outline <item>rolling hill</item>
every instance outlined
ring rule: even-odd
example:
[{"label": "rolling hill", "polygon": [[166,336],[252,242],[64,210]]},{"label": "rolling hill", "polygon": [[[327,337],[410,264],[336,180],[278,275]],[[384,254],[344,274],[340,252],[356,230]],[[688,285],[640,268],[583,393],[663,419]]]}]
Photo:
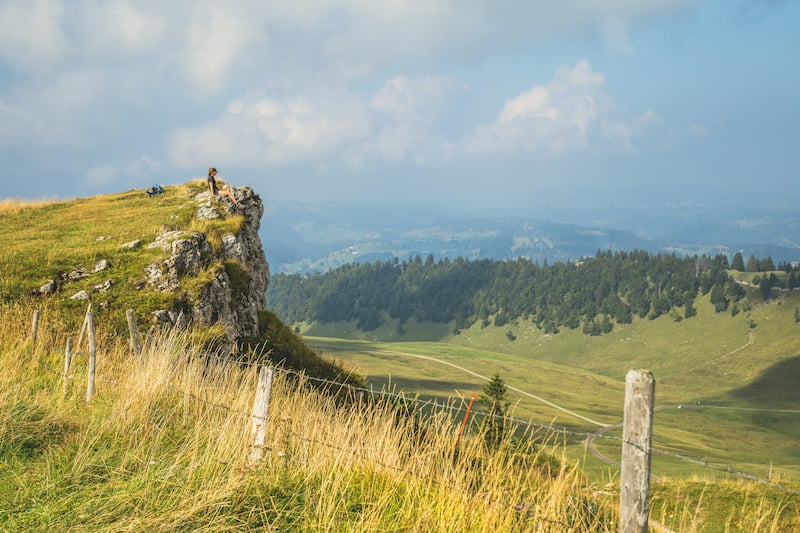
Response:
[{"label": "rolling hill", "polygon": [[[697,320],[639,319],[596,338],[576,331],[549,335],[523,321],[482,328],[479,322],[454,334],[453,324],[407,323],[401,336],[391,319],[367,335],[348,324],[293,324],[340,363],[320,357],[259,303],[256,244],[248,240],[258,211],[255,193],[237,190],[248,207],[243,213],[203,198],[204,183],[188,183],[149,199],[142,190],[68,201],[0,204],[0,397],[0,529],[11,531],[64,530],[97,531],[231,531],[264,530],[333,531],[608,531],[617,530],[619,491],[613,472],[581,451],[583,437],[565,438],[562,428],[585,432],[585,419],[566,420],[535,402],[520,403],[500,449],[487,449],[478,416],[456,445],[455,401],[440,408],[421,407],[412,394],[386,394],[363,385],[356,373],[341,377],[342,362],[367,374],[368,385],[392,384],[443,400],[456,391],[473,391],[481,383],[442,360],[484,376],[499,370],[511,386],[605,424],[619,419],[619,374],[630,365],[649,366],[663,382],[663,408],[700,399],[712,409],[658,411],[666,423],[656,427],[659,445],[676,456],[704,449],[707,460],[750,472],[743,453],[728,443],[751,439],[755,472],[771,483],[755,483],[719,469],[688,477],[675,456],[656,463],[663,478],[652,485],[652,530],[711,531],[731,529],[783,531],[800,528],[796,473],[782,462],[796,452],[782,444],[796,442],[792,392],[771,396],[770,391],[790,384],[797,367],[793,307],[799,305],[793,292],[734,317],[714,312],[710,301],[698,303]],[[77,337],[88,300],[93,304],[97,325],[97,395],[87,403],[83,385],[90,370],[81,345],[66,377],[63,373],[65,340]],[[276,363],[264,443],[252,445],[253,413],[260,363]],[[151,332],[141,357],[130,354],[124,310],[133,308],[142,330]],[[612,433],[595,441],[600,454],[612,457],[615,440]],[[36,344],[30,337],[33,310],[42,312]],[[522,420],[541,416],[551,428],[526,427]],[[761,472],[768,454],[775,459],[775,473]],[[263,456],[259,463],[250,458],[255,447]],[[197,261],[184,261],[181,249]]]}]

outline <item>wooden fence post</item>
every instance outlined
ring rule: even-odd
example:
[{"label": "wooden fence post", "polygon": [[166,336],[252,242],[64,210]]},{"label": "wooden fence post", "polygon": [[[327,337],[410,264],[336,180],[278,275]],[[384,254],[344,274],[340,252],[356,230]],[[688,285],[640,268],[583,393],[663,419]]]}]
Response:
[{"label": "wooden fence post", "polygon": [[653,420],[655,381],[652,374],[645,370],[632,370],[627,373],[625,394],[621,472],[620,515],[620,523],[619,532],[624,533],[643,533],[648,531],[650,468],[651,463],[650,456]]},{"label": "wooden fence post", "polygon": [[96,351],[96,344],[94,322],[92,312],[88,311],[86,316],[89,351],[87,386],[86,402],[91,402],[95,394]]},{"label": "wooden fence post", "polygon": [[137,325],[135,315],[133,309],[126,310],[126,315],[131,341],[131,348],[134,356],[141,356],[142,348],[140,336]]},{"label": "wooden fence post", "polygon": [[253,406],[252,417],[252,427],[251,431],[252,439],[252,444],[250,456],[250,465],[255,464],[259,462],[263,456],[263,451],[266,434],[266,426],[273,374],[273,367],[261,366],[259,371],[257,388]]},{"label": "wooden fence post", "polygon": [[90,301],[87,307],[86,315],[82,325],[81,329],[75,349],[80,352],[80,349],[87,324],[88,316],[91,312],[92,305]]},{"label": "wooden fence post", "polygon": [[65,354],[65,358],[63,380],[63,394],[66,395],[68,388],[69,373],[70,371],[72,352],[72,339],[70,336],[67,340]]},{"label": "wooden fence post", "polygon": [[31,332],[32,346],[33,351],[35,351],[38,332],[39,320],[40,316],[40,312],[38,309],[34,311],[33,315]]}]

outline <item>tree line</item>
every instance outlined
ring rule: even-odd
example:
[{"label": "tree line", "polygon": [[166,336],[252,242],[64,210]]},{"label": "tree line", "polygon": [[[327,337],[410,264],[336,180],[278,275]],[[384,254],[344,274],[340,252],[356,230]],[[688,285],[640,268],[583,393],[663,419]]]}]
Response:
[{"label": "tree line", "polygon": [[[387,317],[398,320],[400,333],[408,319],[454,324],[457,331],[478,322],[483,327],[490,325],[501,326],[513,320],[530,320],[547,333],[558,333],[562,328],[579,329],[590,336],[611,332],[615,324],[630,323],[634,316],[653,319],[669,313],[676,321],[695,316],[694,302],[699,294],[708,295],[717,312],[730,311],[734,314],[749,306],[743,287],[728,275],[729,263],[726,255],[681,257],[663,253],[654,255],[635,249],[630,252],[598,251],[594,257],[574,261],[538,264],[524,258],[500,261],[485,259],[471,261],[463,258],[435,260],[433,256],[360,264],[346,264],[323,274],[276,274],[271,280],[267,295],[268,306],[289,323],[305,321],[331,322],[342,321],[355,322],[360,330],[371,331],[382,325]],[[784,283],[772,274],[762,276],[762,294],[768,299],[771,289]],[[790,285],[795,282],[793,270]]]}]

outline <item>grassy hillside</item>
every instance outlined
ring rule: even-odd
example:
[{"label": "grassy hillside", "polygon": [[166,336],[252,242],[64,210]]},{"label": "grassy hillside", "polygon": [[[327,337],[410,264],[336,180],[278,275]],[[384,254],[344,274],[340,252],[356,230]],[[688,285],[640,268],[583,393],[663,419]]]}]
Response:
[{"label": "grassy hillside", "polygon": [[[764,303],[753,288],[748,296],[755,304],[749,313],[716,313],[706,297],[697,300],[697,317],[677,322],[667,316],[617,326],[610,335],[592,337],[567,329],[556,335],[547,335],[530,323],[518,322],[502,328],[473,326],[454,335],[451,325],[407,324],[403,336],[391,322],[366,335],[347,324],[314,324],[301,326],[309,343],[359,369],[373,387],[391,386],[428,397],[468,397],[482,386],[483,380],[448,364],[488,377],[498,371],[508,384],[605,424],[621,422],[625,373],[631,368],[648,368],[656,378],[656,408],[653,446],[667,453],[654,456],[653,471],[661,477],[685,478],[697,475],[726,478],[724,469],[731,468],[765,479],[781,480],[797,487],[800,482],[800,393],[797,384],[800,379],[800,324],[795,322],[795,309],[800,307],[800,292],[785,293],[777,300]],[[591,434],[598,428],[523,394],[511,392],[517,417]],[[618,469],[586,455],[583,436],[566,437],[570,458],[584,460],[586,471],[596,479],[616,475]],[[595,444],[606,457],[619,458],[619,441],[599,439]],[[620,430],[605,433],[611,437],[620,437]],[[695,462],[709,462],[715,469]],[[675,454],[697,461],[680,460]],[[513,342],[506,334],[513,331]]]},{"label": "grassy hillside", "polygon": [[255,367],[216,364],[213,359],[187,359],[184,347],[191,347],[187,337],[173,334],[149,345],[141,359],[131,358],[123,340],[106,342],[98,355],[97,397],[89,404],[84,401],[86,359],[76,359],[66,391],[62,393],[61,352],[48,348],[65,343],[59,321],[43,320],[35,351],[23,326],[28,309],[4,305],[0,338],[0,527],[4,531],[144,531],[240,531],[244,530],[363,531],[408,530],[425,531],[524,530],[541,523],[547,531],[562,523],[600,531],[615,529],[613,499],[598,494],[576,469],[560,468],[531,449],[520,449],[514,454],[486,454],[480,436],[468,436],[456,450],[452,437],[454,428],[439,415],[418,419],[399,417],[392,402],[342,408],[333,396],[313,392],[305,380],[279,370],[274,379],[264,459],[257,465],[249,464],[250,415],[255,388]]},{"label": "grassy hillside", "polygon": [[[165,193],[151,198],[140,190],[73,200],[35,203],[19,203],[5,202],[0,214],[3,230],[0,234],[0,270],[4,274],[0,279],[0,303],[23,300],[49,280],[82,268],[89,276],[83,279],[64,283],[56,297],[59,306],[70,312],[85,307],[85,302],[68,298],[80,290],[87,290],[110,279],[112,288],[95,302],[95,311],[112,318],[120,325],[120,312],[132,307],[142,319],[151,311],[165,308],[177,295],[136,289],[144,280],[144,267],[166,253],[159,248],[148,248],[162,229],[204,232],[213,246],[219,247],[222,234],[237,232],[243,221],[242,216],[229,216],[209,221],[200,221],[192,217],[198,205],[190,198],[204,190],[204,183],[199,181],[180,186],[165,188]],[[92,274],[95,263],[102,259],[109,261],[113,268]],[[138,249],[129,249],[122,245],[137,240],[142,242]],[[181,289],[192,290],[195,280],[185,279]],[[65,320],[80,320],[82,315],[65,313]]]},{"label": "grassy hillside", "polygon": [[[250,363],[231,365],[198,354],[213,331],[162,331],[138,359],[129,354],[123,310],[133,307],[144,324],[151,310],[166,307],[176,295],[138,290],[145,267],[163,252],[147,247],[161,229],[199,229],[218,248],[220,236],[242,224],[238,216],[197,223],[189,198],[205,186],[202,182],[167,188],[165,195],[150,199],[140,191],[69,201],[0,204],[0,371],[0,531],[616,531],[619,481],[615,471],[586,453],[582,436],[511,425],[498,452],[487,450],[480,425],[470,424],[459,446],[454,443],[459,424],[449,410],[418,410],[395,399],[358,402],[362,390],[338,383],[332,393],[320,392],[319,382],[280,368],[276,372],[261,463],[249,463],[256,368]],[[604,337],[587,337],[573,331],[550,337],[523,323],[481,329],[478,325],[454,335],[452,326],[409,325],[399,338],[396,324],[387,324],[367,341],[323,338],[346,330],[303,326],[330,353],[368,373],[374,386],[388,384],[442,399],[479,390],[481,380],[439,362],[443,360],[485,376],[499,370],[510,385],[565,406],[580,418],[520,395],[514,415],[581,432],[597,429],[580,416],[611,424],[621,419],[621,379],[629,366],[646,366],[656,371],[658,402],[714,403],[715,409],[667,409],[656,414],[656,446],[688,455],[702,450],[704,459],[766,476],[767,460],[774,461],[773,480],[797,488],[796,414],[790,412],[796,405],[797,344],[787,337],[798,301],[794,295],[725,321],[706,304],[698,306],[698,318],[676,324],[665,317],[652,321],[637,321]],[[713,476],[671,456],[653,459],[661,481],[653,485],[652,529],[682,531],[790,531],[800,529],[800,502],[795,494],[728,476]],[[87,358],[78,353],[65,385],[61,376],[66,337],[76,338],[86,303],[68,297],[111,278],[111,290],[94,294],[98,337],[96,398],[86,403]],[[266,337],[260,348],[272,357],[308,366],[313,353],[274,314],[264,311],[259,318]],[[63,284],[57,293],[47,298],[29,295],[48,280],[83,267],[90,276]],[[32,310],[42,311],[36,347],[29,339]],[[616,440],[598,439],[597,448],[608,457],[618,452]],[[201,277],[181,280],[181,291],[197,290]],[[111,261],[112,270],[90,273],[98,259]],[[751,445],[751,459],[729,443],[736,440]],[[137,238],[143,243],[136,251],[120,246]],[[505,334],[512,327],[516,341]]]},{"label": "grassy hillside", "polygon": [[[211,203],[219,218],[199,219],[194,216],[198,206],[196,195],[207,190],[206,181],[194,181],[183,185],[166,187],[163,194],[149,198],[142,190],[64,201],[23,202],[7,200],[0,203],[0,251],[0,303],[46,308],[69,330],[79,329],[87,304],[85,300],[70,298],[82,289],[90,293],[95,318],[103,334],[109,336],[127,334],[126,309],[134,309],[140,329],[145,331],[157,323],[151,313],[197,297],[219,271],[238,272],[229,263],[216,260],[196,275],[181,277],[179,289],[171,292],[161,292],[145,287],[145,266],[165,257],[167,253],[160,247],[149,247],[164,230],[203,233],[211,245],[215,256],[219,256],[223,235],[240,233],[245,222],[243,214],[228,214],[220,204]],[[259,318],[259,338],[248,339],[250,345],[258,345],[261,353],[248,355],[253,358],[272,357],[292,368],[307,370],[311,375],[333,379],[342,374],[342,369],[318,356],[272,314],[264,311]],[[226,339],[223,328],[219,324],[192,331],[211,347]],[[54,294],[40,295],[35,292],[49,280],[59,280]],[[111,267],[94,273],[94,267],[101,260],[106,260]],[[97,291],[92,288],[104,283],[111,283],[108,291]],[[358,381],[358,376],[350,375],[350,381]],[[139,240],[135,248],[126,245]]]},{"label": "grassy hillside", "polygon": [[[305,380],[278,369],[273,385],[262,461],[250,464],[251,420],[256,374],[255,367],[217,364],[213,358],[187,358],[185,349],[197,350],[188,337],[173,333],[149,344],[141,358],[131,358],[124,337],[104,338],[98,356],[97,395],[90,404],[85,401],[86,358],[76,358],[65,390],[61,374],[63,354],[53,346],[62,346],[69,331],[51,310],[44,312],[36,349],[28,338],[29,307],[3,303],[0,327],[0,528],[4,531],[519,531],[617,531],[617,479],[591,483],[557,441],[544,448],[508,445],[491,454],[484,446],[481,432],[471,427],[456,448],[456,428],[445,412],[401,416],[394,401],[343,406],[334,396],[315,392]],[[800,527],[798,501],[770,487],[730,481],[710,485],[707,480],[693,479],[683,482],[653,486],[652,530],[697,531],[790,531]]]}]

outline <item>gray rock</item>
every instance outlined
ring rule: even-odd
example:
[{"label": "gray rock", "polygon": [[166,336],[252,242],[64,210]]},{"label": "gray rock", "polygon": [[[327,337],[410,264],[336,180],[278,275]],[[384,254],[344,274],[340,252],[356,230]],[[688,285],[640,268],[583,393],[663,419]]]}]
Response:
[{"label": "gray rock", "polygon": [[90,275],[86,273],[84,268],[79,268],[67,274],[67,280],[71,282],[77,281],[86,278]]},{"label": "gray rock", "polygon": [[161,282],[163,278],[163,272],[160,263],[151,263],[144,267],[146,285],[152,287],[153,287],[162,292],[167,290],[167,285],[161,286]]},{"label": "gray rock", "polygon": [[172,323],[177,327],[182,328],[186,328],[188,325],[188,320],[182,309],[177,312],[173,310],[169,311],[169,316]]},{"label": "gray rock", "polygon": [[90,298],[90,294],[85,290],[82,290],[69,297],[70,299],[77,300],[87,300]]},{"label": "gray rock", "polygon": [[96,285],[93,286],[93,289],[98,292],[106,292],[111,289],[112,284],[111,280],[107,279],[106,281],[100,284]]},{"label": "gray rock", "polygon": [[216,208],[212,205],[212,201],[216,204],[218,197],[212,197],[209,191],[204,191],[204,192],[197,194],[194,198],[198,206],[194,217],[200,220],[211,220],[220,218],[220,215]]},{"label": "gray rock", "polygon": [[[223,236],[221,254],[223,259],[235,259],[238,265],[247,275],[247,286],[242,290],[232,287],[225,271],[207,287],[202,299],[208,302],[228,301],[227,305],[222,307],[214,306],[219,312],[218,319],[222,324],[230,340],[235,341],[243,337],[250,337],[258,335],[258,311],[264,309],[266,304],[266,291],[269,280],[269,268],[258,232],[263,211],[263,203],[250,187],[239,187],[234,189],[234,193],[241,206],[237,210],[229,201],[222,204],[227,214],[241,214],[245,220],[238,235]],[[199,310],[192,314],[196,321],[199,314],[208,325],[212,324],[213,312],[201,308],[209,306],[201,305]]]},{"label": "gray rock", "polygon": [[156,248],[160,248],[165,251],[170,250],[171,246],[171,242],[183,236],[186,233],[183,231],[163,231],[157,236],[155,241],[147,246],[148,249]]},{"label": "gray rock", "polygon": [[158,310],[151,313],[151,315],[157,325],[163,326],[165,325],[172,326],[173,324],[172,320],[171,320],[169,311],[161,309],[163,310]]},{"label": "gray rock", "polygon": [[105,259],[100,259],[102,260],[97,261],[93,269],[93,273],[96,273],[107,269],[110,268],[110,263]]},{"label": "gray rock", "polygon": [[58,287],[58,283],[56,279],[51,279],[39,288],[38,291],[39,294],[45,296],[49,295],[55,292]]},{"label": "gray rock", "polygon": [[145,274],[148,285],[162,292],[169,292],[178,290],[180,286],[180,278],[187,275],[196,275],[207,267],[213,255],[213,249],[202,233],[193,233],[188,238],[173,240],[166,245],[171,252],[169,256],[162,261],[150,264],[145,267]]},{"label": "gray rock", "polygon": [[120,245],[120,248],[133,249],[137,249],[142,246],[141,245],[141,240],[136,239],[138,240],[131,241]]},{"label": "gray rock", "polygon": [[216,209],[209,205],[204,206],[200,206],[194,215],[200,220],[208,220],[221,218]]},{"label": "gray rock", "polygon": [[[184,300],[173,309],[155,313],[154,318],[159,324],[184,326],[189,319],[201,327],[221,324],[231,344],[244,337],[255,337],[258,333],[258,312],[265,308],[266,289],[269,282],[269,269],[258,232],[263,209],[261,199],[248,187],[237,187],[234,193],[241,206],[237,210],[226,197],[219,204],[213,205],[209,192],[205,191],[195,196],[195,217],[208,220],[230,215],[243,215],[244,221],[239,233],[223,235],[220,249],[217,254],[202,233],[172,234],[164,229],[153,244],[168,252],[167,257],[145,266],[145,279],[148,287],[159,291],[178,292],[181,277],[197,275],[224,261],[234,261],[244,275],[237,277],[237,283],[233,285],[226,268],[217,268],[199,294]],[[181,318],[180,309],[187,309],[188,313]]]},{"label": "gray rock", "polygon": [[222,237],[222,252],[226,259],[233,259],[242,262],[245,260],[245,256],[243,246],[239,238],[236,235],[228,234]]}]

